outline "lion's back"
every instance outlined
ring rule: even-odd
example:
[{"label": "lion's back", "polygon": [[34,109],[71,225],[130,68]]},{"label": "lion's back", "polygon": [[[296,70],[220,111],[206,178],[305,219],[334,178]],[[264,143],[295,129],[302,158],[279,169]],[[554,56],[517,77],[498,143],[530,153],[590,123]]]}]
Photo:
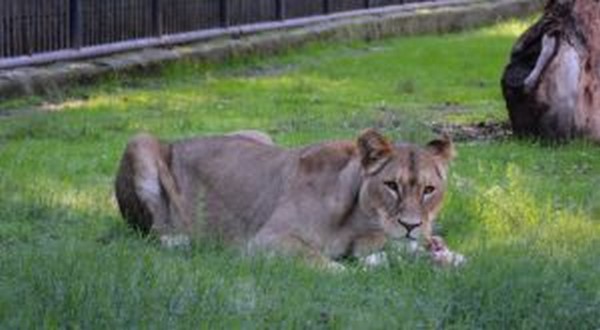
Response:
[{"label": "lion's back", "polygon": [[280,201],[280,197],[288,184],[294,161],[295,153],[291,151],[241,136],[221,136],[200,138],[183,141],[173,144],[173,158],[171,164],[173,173],[185,199],[186,207],[197,221],[202,224],[202,230],[222,235],[226,241],[245,241],[257,232],[265,221],[267,221]]}]

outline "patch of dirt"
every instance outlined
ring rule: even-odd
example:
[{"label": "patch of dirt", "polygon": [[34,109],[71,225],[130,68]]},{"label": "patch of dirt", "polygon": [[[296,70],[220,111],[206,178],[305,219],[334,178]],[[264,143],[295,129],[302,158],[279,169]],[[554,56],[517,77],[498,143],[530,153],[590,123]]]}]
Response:
[{"label": "patch of dirt", "polygon": [[10,109],[1,109],[0,112],[0,119],[13,118],[13,117],[24,116],[29,116],[43,113],[50,112],[49,110],[44,110],[40,108],[34,108],[36,107],[32,108]]},{"label": "patch of dirt", "polygon": [[429,107],[429,109],[439,112],[453,113],[457,113],[466,111],[469,109],[457,102],[451,101],[446,101],[446,102],[439,104],[435,104]]},{"label": "patch of dirt", "polygon": [[454,141],[475,141],[498,140],[505,139],[512,136],[512,130],[509,122],[487,121],[483,121],[475,124],[462,124],[440,123],[435,123],[431,124],[432,131],[437,134],[441,134],[445,133],[450,135]]},{"label": "patch of dirt", "polygon": [[[7,118],[17,117],[22,116],[28,116],[47,113],[55,112],[59,112],[73,106],[70,104],[66,106],[63,104],[43,103],[42,105],[38,106],[16,109],[0,109],[0,119]],[[78,103],[72,103],[76,105]]]},{"label": "patch of dirt", "polygon": [[79,99],[74,99],[66,101],[58,101],[54,102],[50,101],[45,101],[39,104],[20,108],[4,109],[0,109],[0,119],[7,118],[17,117],[22,116],[28,116],[49,113],[66,111],[75,108],[81,107],[85,105],[87,101],[87,97]]}]

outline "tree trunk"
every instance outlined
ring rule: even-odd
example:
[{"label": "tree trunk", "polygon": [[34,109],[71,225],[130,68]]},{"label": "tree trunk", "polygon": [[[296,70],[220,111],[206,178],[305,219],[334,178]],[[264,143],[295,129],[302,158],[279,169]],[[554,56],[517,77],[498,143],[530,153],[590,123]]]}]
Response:
[{"label": "tree trunk", "polygon": [[512,50],[510,62],[505,69],[502,79],[502,87],[514,133],[518,136],[532,136],[555,140],[563,140],[581,136],[600,142],[600,0],[549,0],[544,10],[543,16],[518,39]]}]

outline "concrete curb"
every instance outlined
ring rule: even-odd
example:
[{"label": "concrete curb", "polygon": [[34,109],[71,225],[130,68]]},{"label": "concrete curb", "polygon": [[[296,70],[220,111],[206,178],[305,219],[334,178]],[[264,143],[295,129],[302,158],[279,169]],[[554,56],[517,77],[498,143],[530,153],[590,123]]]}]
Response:
[{"label": "concrete curb", "polygon": [[315,41],[360,40],[373,40],[400,35],[404,36],[431,33],[443,33],[473,28],[505,19],[530,15],[541,9],[544,0],[522,0],[462,1],[439,3],[426,3],[418,5],[389,7],[328,16],[322,16],[285,22],[279,25],[270,23],[268,28],[240,27],[223,31],[221,36],[208,40],[169,47],[158,47],[90,59],[55,63],[48,65],[32,67],[23,67],[10,70],[0,70],[0,99],[35,94],[48,94],[77,83],[90,82],[97,78],[110,73],[145,69],[184,58],[215,62],[251,55],[271,55]]}]

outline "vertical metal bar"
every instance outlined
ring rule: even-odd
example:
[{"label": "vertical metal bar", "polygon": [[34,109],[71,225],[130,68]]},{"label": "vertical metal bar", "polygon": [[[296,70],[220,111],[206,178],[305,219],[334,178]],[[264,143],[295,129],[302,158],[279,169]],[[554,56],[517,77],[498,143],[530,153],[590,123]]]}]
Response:
[{"label": "vertical metal bar", "polygon": [[371,1],[369,0],[364,0],[364,8],[369,9],[367,8],[371,8]]},{"label": "vertical metal bar", "polygon": [[56,34],[48,18],[49,16],[48,4],[46,3],[50,0],[47,0],[36,6],[37,12],[34,19],[37,23],[36,24],[34,50],[36,52],[43,51],[47,51],[51,48],[48,36],[52,35],[52,38],[56,38]]},{"label": "vertical metal bar", "polygon": [[14,24],[13,20],[14,16],[13,15],[12,2],[7,0],[6,5],[7,9],[5,13],[6,17],[5,16],[6,45],[5,56],[9,57],[12,55],[12,51],[14,46],[13,35],[13,24]]},{"label": "vertical metal bar", "polygon": [[12,32],[13,41],[12,39],[13,51],[13,56],[20,55],[22,54],[21,40],[20,29],[20,20],[19,3],[15,2],[12,2],[12,6],[11,10],[12,10]]},{"label": "vertical metal bar", "polygon": [[7,35],[6,42],[7,47],[4,55],[8,57],[11,56],[11,50],[13,46],[12,35],[12,6],[10,1],[7,1],[6,6],[7,7],[6,14],[6,37]]},{"label": "vertical metal bar", "polygon": [[123,25],[127,28],[127,34],[126,38],[129,39],[138,38],[137,30],[137,26],[139,25],[140,20],[138,16],[138,10],[137,1],[133,0],[129,5],[128,11],[128,15],[129,19],[127,18],[123,21],[127,23]]},{"label": "vertical metal bar", "polygon": [[[125,15],[125,10],[122,5],[125,1],[118,0],[120,1],[112,0],[111,7],[115,14],[113,21],[112,19],[113,24],[112,25],[116,32],[116,39],[113,41],[119,41],[123,40],[126,32],[119,23],[124,20],[121,18]],[[102,40],[102,44],[103,43],[108,41]]]},{"label": "vertical metal bar", "polygon": [[128,7],[125,15],[126,19],[123,21],[122,25],[126,31],[126,39],[130,39],[137,38],[137,24],[139,21],[137,10],[137,4],[136,6],[137,1],[134,0],[128,3]]},{"label": "vertical metal bar", "polygon": [[147,26],[147,21],[148,19],[152,20],[153,18],[152,6],[147,3],[149,2],[143,1],[138,2],[139,17],[138,32],[140,35],[140,37],[148,37],[154,31],[148,31]]},{"label": "vertical metal bar", "polygon": [[144,18],[143,5],[142,7],[141,2],[142,1],[136,0],[135,6],[136,10],[135,33],[136,38],[140,38],[145,36],[143,33]]},{"label": "vertical metal bar", "polygon": [[149,36],[153,35],[154,30],[153,19],[153,12],[152,5],[148,5],[147,2],[142,2],[142,7],[144,12],[143,17],[143,26],[144,36]]},{"label": "vertical metal bar", "polygon": [[84,12],[84,18],[86,21],[87,27],[83,33],[83,42],[87,45],[92,44],[94,36],[92,32],[95,28],[97,19],[96,18],[98,14],[95,10],[93,2],[87,0]]},{"label": "vertical metal bar", "polygon": [[181,10],[182,6],[186,5],[184,4],[182,5],[181,1],[177,1],[172,5],[166,8],[163,12],[162,23],[163,29],[163,33],[174,33],[174,31],[177,31],[175,26],[172,25],[171,18],[173,12],[177,12]]},{"label": "vertical metal bar", "polygon": [[323,0],[323,13],[326,15],[330,13],[331,11],[331,0]]},{"label": "vertical metal bar", "polygon": [[127,39],[135,38],[139,38],[140,37],[139,32],[139,25],[141,20],[139,14],[139,9],[138,2],[139,1],[135,0],[131,3],[130,7],[129,12],[131,12],[130,17],[133,16],[133,19],[128,19],[124,20],[129,23],[125,25],[127,25],[129,30],[127,35]]},{"label": "vertical metal bar", "polygon": [[24,54],[31,55],[30,42],[30,26],[27,24],[29,23],[30,7],[29,2],[25,1],[21,1],[21,20],[22,40],[23,50]]},{"label": "vertical metal bar", "polygon": [[27,13],[27,18],[28,40],[28,52],[30,55],[34,53],[39,43],[37,37],[39,29],[39,25],[42,18],[40,14],[40,6],[36,4],[29,2],[29,6]]},{"label": "vertical metal bar", "polygon": [[[200,17],[202,16],[198,14],[196,15],[197,14],[193,15],[188,16],[192,16],[188,23],[190,28],[190,30],[195,30],[199,28],[201,21]],[[201,8],[200,9],[201,2],[196,2],[198,3],[194,3],[193,9],[189,12],[195,13],[199,13]]]},{"label": "vertical metal bar", "polygon": [[[0,34],[1,38],[0,43],[2,43],[2,46],[0,46],[0,56],[4,56],[8,57],[8,53],[10,48],[9,37],[9,10],[4,10],[3,13],[2,18],[0,22],[3,26],[1,32],[0,30]],[[4,0],[3,7],[4,8],[8,8],[8,4]]]},{"label": "vertical metal bar", "polygon": [[220,10],[220,25],[223,27],[227,27],[231,24],[230,23],[228,0],[219,0]]},{"label": "vertical metal bar", "polygon": [[95,29],[101,32],[97,37],[97,41],[95,41],[95,44],[101,44],[99,43],[118,41],[120,35],[120,31],[116,29],[116,22],[120,13],[115,7],[115,3],[114,0],[105,0],[100,4],[95,0],[93,1],[96,7],[94,12],[103,12],[104,17],[103,15],[102,19],[106,20],[110,32],[108,33],[102,32],[102,28],[104,25],[102,21],[98,19]]},{"label": "vertical metal bar", "polygon": [[32,53],[30,42],[30,35],[31,27],[32,26],[28,25],[31,12],[31,7],[29,2],[25,1],[21,3],[22,7],[21,8],[22,10],[20,14],[21,16],[21,24],[22,36],[23,52],[28,55],[31,55]]},{"label": "vertical metal bar", "polygon": [[131,18],[132,13],[130,5],[131,5],[131,1],[115,1],[115,7],[120,13],[119,18],[116,22],[116,27],[121,33],[120,40],[125,40],[130,32],[130,28],[125,23],[128,17]]},{"label": "vertical metal bar", "polygon": [[64,0],[60,4],[59,14],[58,18],[58,24],[60,24],[62,40],[61,38],[61,48],[70,48],[69,41],[69,27],[68,29],[70,18],[69,13],[68,2]]},{"label": "vertical metal bar", "polygon": [[70,18],[68,4],[68,0],[63,0],[60,4],[60,9],[59,24],[61,25],[61,29],[62,39],[61,48],[70,48],[69,39],[69,26]]},{"label": "vertical metal bar", "polygon": [[[6,33],[4,28],[5,18],[5,10],[1,11],[0,12],[0,57],[4,57],[5,56],[5,52],[6,44],[7,44],[6,39],[7,33]],[[3,0],[0,0],[0,5],[3,9],[7,7]]]},{"label": "vertical metal bar", "polygon": [[146,7],[146,2],[142,1],[138,1],[137,3],[138,15],[139,18],[137,28],[138,37],[147,37],[148,33],[146,29],[146,19],[148,15],[146,10],[147,6]]},{"label": "vertical metal bar", "polygon": [[38,12],[37,17],[35,18],[38,22],[37,26],[35,40],[36,38],[36,51],[48,51],[52,49],[52,41],[59,37],[58,36],[52,24],[51,18],[51,12],[49,4],[50,0],[41,2],[43,3],[37,6]]},{"label": "vertical metal bar", "polygon": [[57,18],[61,15],[62,3],[61,1],[54,1],[50,7],[51,9],[49,12],[49,18],[55,32],[55,37],[51,43],[52,50],[62,49],[63,32],[62,29],[61,20]]},{"label": "vertical metal bar", "polygon": [[58,18],[61,12],[61,8],[62,6],[61,1],[54,1],[51,6],[51,10],[49,12],[49,18],[55,32],[55,37],[51,43],[52,50],[56,50],[62,48],[62,42],[63,38],[62,31],[62,27]]},{"label": "vertical metal bar", "polygon": [[198,29],[202,29],[205,28],[205,13],[207,9],[207,4],[204,2],[200,2],[197,7],[196,10],[198,20],[196,21],[196,25]]},{"label": "vertical metal bar", "polygon": [[4,12],[4,20],[3,18],[4,29],[3,34],[4,38],[4,49],[3,56],[7,56],[6,57],[10,56],[11,43],[10,28],[11,24],[10,19],[11,14],[10,7],[10,3],[6,0],[3,5],[3,7],[7,9]]},{"label": "vertical metal bar", "polygon": [[[111,32],[107,35],[111,38],[108,38],[106,33],[100,33],[95,43],[98,44],[108,42],[118,41],[120,36],[120,32],[117,28],[116,23],[120,15],[120,11],[115,7],[115,1],[113,0],[108,1],[104,0],[104,3],[100,4],[94,0],[95,5],[97,6],[95,12],[100,11],[104,12],[104,18],[109,22],[108,24]],[[98,21],[96,27],[98,31],[104,31],[100,29],[103,26],[102,21]]]},{"label": "vertical metal bar", "polygon": [[52,16],[53,23],[56,29],[58,36],[54,45],[54,50],[63,49],[61,48],[66,48],[64,42],[65,37],[64,36],[64,26],[63,22],[67,22],[64,17],[64,12],[67,9],[63,5],[63,1],[57,1],[53,7]]},{"label": "vertical metal bar", "polygon": [[[120,23],[125,15],[125,7],[122,5],[126,5],[126,2],[122,0],[112,0],[111,6],[115,13],[113,22],[113,26],[116,32],[117,37],[114,41],[120,41],[124,39],[126,32],[124,28]],[[108,41],[102,41],[103,43]]]},{"label": "vertical metal bar", "polygon": [[102,16],[104,14],[96,8],[96,1],[92,0],[87,2],[86,10],[87,9],[85,20],[90,28],[86,28],[84,41],[86,45],[94,45],[97,39],[97,35],[96,31],[100,30],[98,22],[103,21],[105,26],[109,26],[105,29],[108,31],[113,31],[110,27],[110,23],[107,18],[105,21]]},{"label": "vertical metal bar", "polygon": [[68,10],[66,5],[66,1],[62,1],[57,5],[56,18],[55,16],[56,24],[59,26],[61,39],[57,49],[68,48],[68,42],[67,29],[66,27],[68,23],[67,16],[68,18],[67,12]]},{"label": "vertical metal bar", "polygon": [[279,20],[284,20],[286,19],[285,0],[277,0],[275,1],[276,7],[275,5],[276,11],[276,18]]},{"label": "vertical metal bar", "polygon": [[132,25],[132,30],[128,38],[139,38],[143,36],[140,33],[140,26],[142,22],[142,17],[140,14],[140,8],[139,1],[135,0],[132,6],[135,13],[134,15],[134,19],[131,25]]},{"label": "vertical metal bar", "polygon": [[178,5],[172,5],[167,8],[163,11],[163,16],[162,20],[163,28],[163,33],[173,33],[177,31],[177,27],[173,25],[171,18],[174,12],[178,12],[182,10],[180,9],[185,6],[185,3],[183,4],[179,1],[175,3]]},{"label": "vertical metal bar", "polygon": [[109,18],[114,15],[110,15],[110,0],[104,0],[103,7],[99,8],[95,0],[90,0],[92,1],[88,1],[89,4],[87,16],[93,24],[86,31],[89,36],[89,39],[86,43],[86,45],[95,45],[99,43],[99,36],[103,34],[111,37],[115,34],[113,25]]},{"label": "vertical metal bar", "polygon": [[[47,22],[50,27],[49,31],[51,31],[52,37],[47,40],[47,43],[50,50],[56,49],[55,46],[59,41],[61,37],[60,36],[60,30],[59,30],[55,20],[54,21],[54,16],[57,4],[56,1],[49,1],[45,10],[47,14]],[[43,30],[42,33],[46,33]]]},{"label": "vertical metal bar", "polygon": [[52,40],[55,40],[58,36],[54,28],[50,19],[51,15],[50,7],[48,3],[51,0],[47,0],[38,5],[38,14],[36,19],[41,23],[37,23],[38,28],[36,32],[36,51],[47,51],[51,50],[52,46]]},{"label": "vertical metal bar", "polygon": [[15,46],[14,49],[13,56],[19,55],[23,55],[22,34],[21,24],[22,16],[20,10],[21,10],[19,2],[14,2],[12,9],[13,11],[13,31],[14,35],[13,36],[14,40],[13,41]]},{"label": "vertical metal bar", "polygon": [[81,0],[70,0],[69,8],[70,12],[70,33],[71,47],[76,48],[80,48],[82,45],[82,33],[83,29],[82,10]]},{"label": "vertical metal bar", "polygon": [[141,36],[139,32],[140,31],[139,27],[142,21],[140,13],[140,9],[139,2],[138,0],[135,0],[132,5],[132,6],[134,13],[134,19],[131,25],[132,30],[129,35],[128,38],[140,38]]},{"label": "vertical metal bar", "polygon": [[118,41],[122,40],[124,35],[125,31],[119,27],[119,23],[122,19],[121,18],[123,15],[123,9],[118,5],[124,1],[118,0],[120,1],[111,0],[109,7],[113,14],[111,16],[111,12],[108,13],[108,17],[111,17],[111,25],[114,31],[115,31],[114,35],[114,39],[110,40],[103,39],[105,38],[100,39],[99,43],[102,43],[114,41]]},{"label": "vertical metal bar", "polygon": [[37,27],[35,31],[35,47],[34,51],[38,52],[41,51],[46,51],[50,50],[49,35],[52,35],[52,39],[56,38],[56,34],[53,28],[49,19],[49,11],[48,0],[41,4],[36,6],[37,12],[34,18],[38,23],[36,25]]},{"label": "vertical metal bar", "polygon": [[16,38],[17,46],[18,44],[17,51],[17,55],[21,55],[25,54],[25,47],[23,43],[24,38],[23,21],[23,3],[21,2],[17,2],[15,6],[16,18],[15,24]]}]

